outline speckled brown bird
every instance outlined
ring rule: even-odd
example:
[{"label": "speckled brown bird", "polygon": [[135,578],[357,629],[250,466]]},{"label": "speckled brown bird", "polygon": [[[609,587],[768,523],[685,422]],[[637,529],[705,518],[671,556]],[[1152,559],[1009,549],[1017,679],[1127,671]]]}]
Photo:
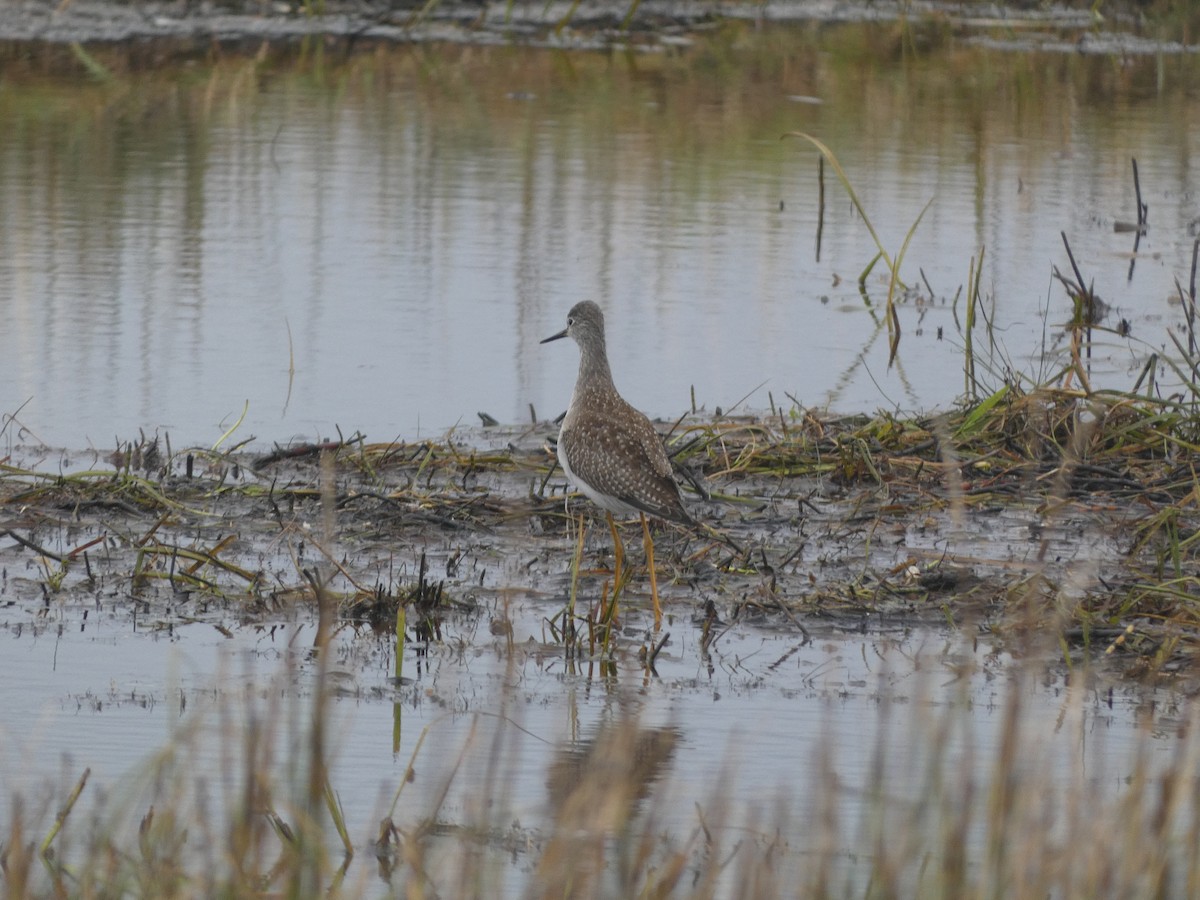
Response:
[{"label": "speckled brown bird", "polygon": [[641,515],[656,619],[661,620],[652,545],[645,516],[649,515],[686,524],[692,524],[661,439],[647,417],[623,399],[614,385],[606,351],[603,313],[597,304],[584,300],[569,310],[566,329],[540,342],[546,343],[566,337],[574,338],[580,349],[580,365],[574,391],[558,437],[557,457],[570,482],[606,512],[614,538],[618,577],[622,552],[611,514]]}]

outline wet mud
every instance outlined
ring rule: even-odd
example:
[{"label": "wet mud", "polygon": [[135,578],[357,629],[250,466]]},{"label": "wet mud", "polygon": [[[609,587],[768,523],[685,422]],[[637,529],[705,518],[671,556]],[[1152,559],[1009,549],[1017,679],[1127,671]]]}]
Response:
[{"label": "wet mud", "polygon": [[8,627],[31,627],[69,610],[135,616],[161,630],[196,621],[222,621],[233,610],[247,622],[314,615],[321,597],[336,605],[339,626],[390,632],[404,606],[409,640],[436,643],[444,615],[479,615],[495,636],[511,632],[504,610],[515,603],[541,608],[548,651],[652,662],[665,634],[688,634],[704,652],[734,623],[781,630],[803,640],[834,633],[903,631],[942,624],[972,630],[1017,654],[1033,647],[1114,666],[1122,675],[1174,678],[1190,675],[1197,632],[1191,610],[1186,540],[1180,557],[1180,503],[1192,481],[1176,464],[1153,459],[1144,467],[1046,457],[1019,461],[1009,451],[953,456],[945,422],[779,417],[678,422],[671,446],[700,529],[657,523],[654,532],[664,623],[655,629],[640,529],[635,521],[622,526],[627,565],[613,642],[598,644],[613,589],[613,541],[601,515],[583,497],[569,495],[553,463],[553,424],[459,432],[439,441],[381,445],[354,439],[255,453],[168,449],[165,440],[141,438],[111,454],[14,450],[0,480],[0,604]]},{"label": "wet mud", "polygon": [[358,42],[449,42],[591,49],[619,47],[661,49],[687,42],[689,34],[726,20],[745,20],[760,24],[775,22],[887,22],[919,17],[936,21],[963,37],[1006,49],[1078,53],[1123,54],[1195,52],[1197,47],[1149,33],[1139,9],[1106,8],[1103,20],[1087,10],[1061,6],[976,8],[948,3],[847,2],[775,2],[754,4],[646,2],[522,3],[484,2],[387,3],[379,2],[258,2],[242,0],[223,2],[109,2],[74,0],[54,5],[27,0],[7,5],[0,23],[0,42],[64,44],[127,43],[152,56],[171,56],[229,43],[308,40],[318,37],[341,42],[348,52]]}]

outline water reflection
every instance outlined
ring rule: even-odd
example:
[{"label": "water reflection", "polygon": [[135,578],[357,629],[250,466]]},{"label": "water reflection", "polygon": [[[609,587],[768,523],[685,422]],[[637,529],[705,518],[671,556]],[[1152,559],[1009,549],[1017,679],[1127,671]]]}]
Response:
[{"label": "water reflection", "polygon": [[[916,885],[927,853],[940,860],[947,829],[961,826],[971,869],[989,866],[993,841],[1082,841],[1096,827],[1120,827],[1115,811],[1154,807],[1162,790],[1193,791],[1197,744],[1186,699],[1167,691],[1131,690],[1096,673],[1063,673],[1054,663],[1021,666],[997,648],[933,629],[851,637],[830,627],[812,643],[786,629],[733,628],[714,649],[714,671],[699,669],[695,634],[683,626],[651,679],[631,656],[602,678],[566,674],[560,658],[540,652],[541,607],[510,608],[515,639],[487,637],[476,616],[456,616],[442,642],[405,668],[412,681],[396,690],[388,640],[344,631],[333,642],[335,695],[323,714],[332,752],[329,775],[358,855],[347,868],[350,881],[369,896],[420,877],[443,892],[485,870],[494,895],[527,896],[530,885],[571,872],[598,885],[640,875],[657,853],[678,853],[696,877],[731,879],[761,847],[773,847],[771,868],[806,883],[820,873],[860,886],[881,856],[895,858],[902,884]],[[84,767],[93,774],[58,846],[66,865],[85,851],[90,827],[120,844],[152,805],[195,833],[242,808],[247,773],[257,771],[264,808],[297,825],[294,792],[302,790],[313,687],[310,622],[263,630],[218,613],[210,622],[162,614],[175,628],[136,632],[120,613],[98,615],[79,630],[76,611],[55,610],[59,628],[7,631],[0,676],[23,686],[0,707],[0,819],[7,824],[20,797],[27,827],[42,835]],[[1156,824],[1173,845],[1193,806]],[[377,872],[368,850],[380,834],[391,836]],[[340,846],[329,827],[331,859],[340,860]],[[994,808],[1006,790],[1012,815]],[[703,860],[735,861],[728,871]],[[267,829],[256,806],[253,827]],[[203,840],[186,852],[204,854]]]},{"label": "water reflection", "polygon": [[[271,52],[143,70],[136,55],[97,50],[116,77],[102,85],[45,73],[26,60],[7,67],[0,112],[10,125],[0,137],[0,317],[0,382],[8,385],[3,403],[41,440],[75,447],[167,427],[176,443],[215,441],[250,402],[239,436],[268,441],[359,429],[374,439],[430,434],[485,411],[505,422],[557,415],[567,402],[573,362],[539,353],[536,342],[576,299],[595,298],[608,310],[612,364],[623,392],[651,414],[672,417],[690,406],[801,402],[844,410],[945,405],[962,392],[962,293],[972,258],[986,247],[982,285],[997,347],[994,367],[1048,373],[1069,304],[1050,272],[1066,265],[1059,232],[1066,231],[1085,276],[1132,327],[1132,338],[1104,335],[1093,357],[1093,383],[1125,389],[1182,318],[1173,279],[1186,279],[1195,230],[1196,136],[1187,110],[1198,64],[1190,56],[1132,59],[998,52],[904,25],[754,29],[734,22],[684,48],[658,55],[574,53],[513,48],[372,46],[350,55]],[[816,260],[816,155],[778,136],[798,128],[818,135],[839,155],[885,247],[895,254],[924,203],[934,198],[906,256],[900,360],[889,372],[879,306],[888,291],[877,266],[862,295],[855,282],[876,248],[839,187],[829,183],[820,261]],[[1136,219],[1130,160],[1137,157],[1151,217],[1133,279],[1128,278],[1133,235],[1114,233],[1114,221]]]}]

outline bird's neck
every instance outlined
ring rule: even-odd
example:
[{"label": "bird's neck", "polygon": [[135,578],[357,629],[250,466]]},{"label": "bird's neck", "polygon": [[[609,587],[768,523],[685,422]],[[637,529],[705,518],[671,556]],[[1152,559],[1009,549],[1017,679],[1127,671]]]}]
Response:
[{"label": "bird's neck", "polygon": [[615,391],[604,343],[600,343],[581,352],[576,391],[585,390],[602,390]]}]

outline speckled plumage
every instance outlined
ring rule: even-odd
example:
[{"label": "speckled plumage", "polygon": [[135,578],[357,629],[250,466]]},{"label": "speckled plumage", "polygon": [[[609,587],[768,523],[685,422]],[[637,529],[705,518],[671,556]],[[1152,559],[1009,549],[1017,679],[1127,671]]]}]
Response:
[{"label": "speckled plumage", "polygon": [[693,521],[685,508],[662,441],[647,417],[627,403],[615,389],[606,353],[603,313],[593,301],[583,301],[570,309],[567,328],[541,343],[569,336],[578,343],[581,355],[578,377],[558,439],[558,458],[569,480],[602,509],[625,516],[639,512],[684,523]]}]

